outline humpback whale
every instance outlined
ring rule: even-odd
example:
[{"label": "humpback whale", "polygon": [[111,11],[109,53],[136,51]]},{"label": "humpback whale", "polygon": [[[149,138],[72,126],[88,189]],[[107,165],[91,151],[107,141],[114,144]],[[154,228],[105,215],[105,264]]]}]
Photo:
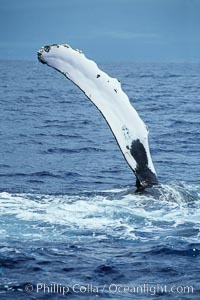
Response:
[{"label": "humpback whale", "polygon": [[62,73],[65,77],[73,82],[87,97],[96,107],[99,110],[109,126],[127,163],[134,173],[136,177],[136,186],[138,190],[143,190],[148,187],[159,184],[151,156],[148,141],[148,131],[147,127],[134,108],[131,104],[128,97],[121,87],[121,83],[115,78],[110,77],[107,73],[99,69],[96,63],[85,56],[82,51],[72,49],[68,44],[54,44],[52,45],[44,46],[37,52],[38,58],[40,62],[49,66]]}]

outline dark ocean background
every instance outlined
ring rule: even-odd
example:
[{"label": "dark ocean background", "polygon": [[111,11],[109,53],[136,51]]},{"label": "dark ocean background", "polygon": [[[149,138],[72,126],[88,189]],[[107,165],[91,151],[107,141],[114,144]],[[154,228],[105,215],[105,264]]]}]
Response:
[{"label": "dark ocean background", "polygon": [[[150,132],[149,139],[152,156],[161,186],[150,190],[143,194],[135,194],[135,177],[124,160],[106,123],[98,111],[74,85],[54,70],[35,62],[15,61],[0,61],[0,240],[0,299],[163,299],[200,299],[200,174],[199,170],[200,114],[200,64],[100,64],[102,69],[120,80],[132,103],[148,126]],[[140,292],[134,293],[135,286],[141,286]],[[66,294],[62,296],[62,286],[66,287]],[[45,283],[51,290],[42,288]],[[60,290],[53,288],[56,284],[60,286]],[[183,287],[192,287],[189,292]]]}]

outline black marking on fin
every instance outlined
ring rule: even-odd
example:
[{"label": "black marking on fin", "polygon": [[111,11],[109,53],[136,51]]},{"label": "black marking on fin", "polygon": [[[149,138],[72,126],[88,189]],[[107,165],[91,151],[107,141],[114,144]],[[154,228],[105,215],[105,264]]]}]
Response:
[{"label": "black marking on fin", "polygon": [[131,151],[130,151],[132,156],[133,156],[135,160],[140,167],[145,167],[143,166],[148,165],[148,161],[146,151],[143,145],[140,141],[139,139],[135,140],[134,140],[131,145]]},{"label": "black marking on fin", "polygon": [[114,90],[117,94],[117,89],[115,89]]},{"label": "black marking on fin", "polygon": [[156,175],[149,169],[148,164],[148,159],[146,151],[143,145],[140,141],[139,139],[132,141],[130,153],[133,157],[137,163],[135,172],[137,179],[136,184],[137,188],[143,188],[154,185],[158,184],[158,181]]},{"label": "black marking on fin", "polygon": [[47,63],[43,61],[42,58],[42,53],[40,52],[38,52],[37,55],[39,62],[43,63],[41,64],[45,64]]},{"label": "black marking on fin", "polygon": [[51,48],[51,46],[44,46],[44,50],[45,52],[49,52]]}]

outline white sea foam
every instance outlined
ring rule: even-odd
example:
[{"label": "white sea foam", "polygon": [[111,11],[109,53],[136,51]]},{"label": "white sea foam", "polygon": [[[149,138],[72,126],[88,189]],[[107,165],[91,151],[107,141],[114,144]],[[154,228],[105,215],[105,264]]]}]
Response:
[{"label": "white sea foam", "polygon": [[184,232],[180,235],[180,230],[183,230],[182,225],[186,225],[190,228],[191,232],[187,238],[198,239],[198,231],[200,227],[200,201],[198,193],[200,187],[192,185],[187,185],[175,184],[173,185],[166,185],[158,188],[156,196],[154,194],[140,195],[132,193],[128,190],[106,191],[88,196],[87,192],[80,195],[46,195],[20,194],[0,193],[1,217],[1,238],[10,237],[16,237],[16,232],[19,239],[46,239],[50,240],[61,239],[73,239],[87,237],[99,239],[103,239],[111,237],[120,239],[143,240],[166,238],[173,235],[184,239]]}]

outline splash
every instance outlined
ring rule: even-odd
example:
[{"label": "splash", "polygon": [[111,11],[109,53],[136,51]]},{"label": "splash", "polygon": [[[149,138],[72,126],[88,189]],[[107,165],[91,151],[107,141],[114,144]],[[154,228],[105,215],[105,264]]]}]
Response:
[{"label": "splash", "polygon": [[199,238],[200,212],[200,191],[199,186],[180,183],[175,183],[151,189],[144,194],[136,194],[130,189],[122,189],[89,193],[85,192],[78,195],[47,195],[25,194],[12,194],[4,192],[0,194],[1,212],[1,239],[8,237],[16,238],[24,240],[28,239],[35,240],[74,240],[87,238],[96,239],[113,239],[139,241],[144,241],[163,239],[165,240],[173,238],[181,240],[188,239],[195,243]]}]

